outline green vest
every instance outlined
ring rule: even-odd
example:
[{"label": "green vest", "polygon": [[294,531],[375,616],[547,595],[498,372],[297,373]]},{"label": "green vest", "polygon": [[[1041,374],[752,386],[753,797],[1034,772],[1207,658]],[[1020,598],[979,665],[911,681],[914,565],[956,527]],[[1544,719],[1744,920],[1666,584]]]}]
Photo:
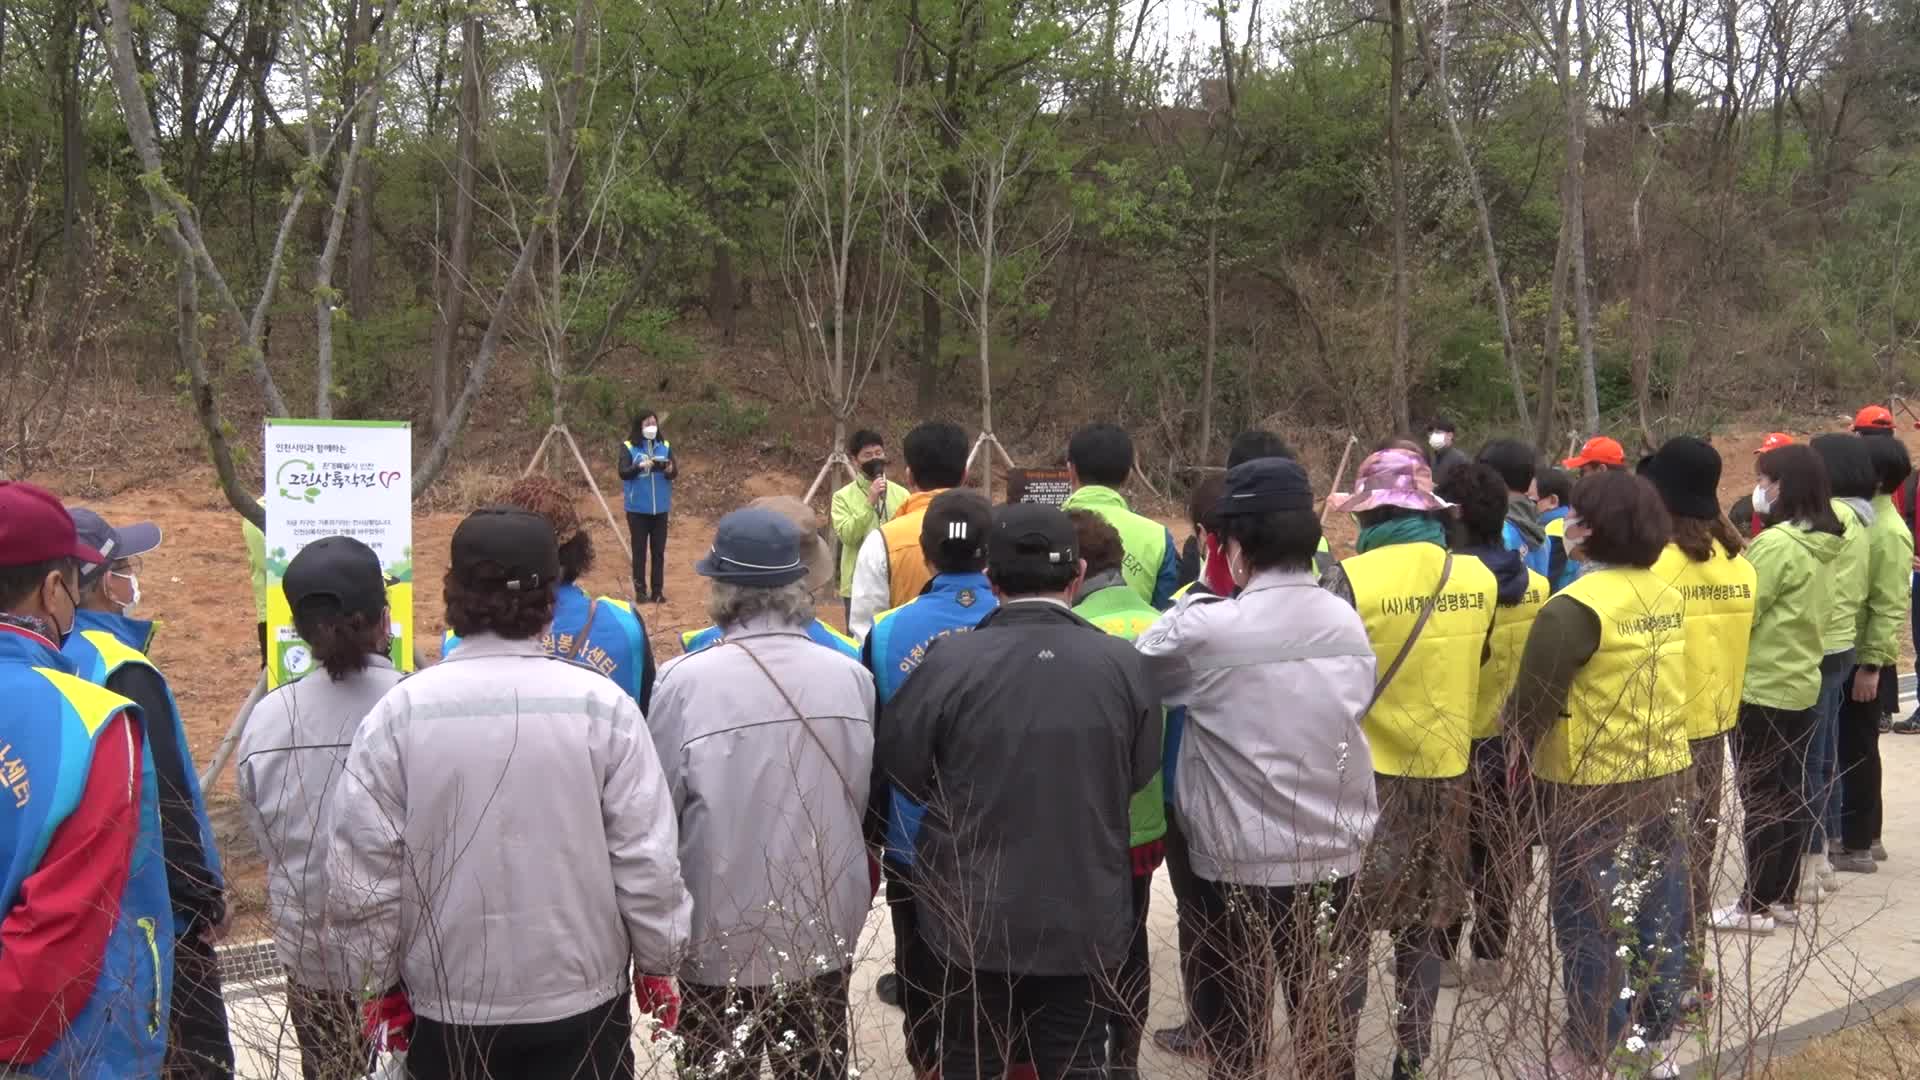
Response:
[{"label": "green vest", "polygon": [[1124,553],[1121,571],[1126,582],[1139,596],[1143,603],[1151,605],[1154,601],[1160,570],[1166,558],[1169,536],[1167,528],[1159,522],[1133,512],[1119,493],[1110,488],[1090,484],[1075,490],[1062,506],[1066,510],[1086,510],[1098,515],[1116,530],[1120,537]]},{"label": "green vest", "polygon": [[[1116,585],[1099,589],[1088,595],[1072,610],[1104,631],[1131,642],[1155,623],[1160,615],[1127,586]],[[1130,830],[1130,847],[1138,847],[1160,839],[1167,833],[1162,775],[1157,771],[1148,785],[1133,796],[1129,808]]]}]

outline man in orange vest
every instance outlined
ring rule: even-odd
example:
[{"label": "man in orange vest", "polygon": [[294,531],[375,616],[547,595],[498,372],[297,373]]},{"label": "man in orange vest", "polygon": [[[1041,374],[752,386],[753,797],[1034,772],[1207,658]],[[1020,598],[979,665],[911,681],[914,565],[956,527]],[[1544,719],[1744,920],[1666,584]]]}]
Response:
[{"label": "man in orange vest", "polygon": [[933,499],[942,492],[964,484],[968,449],[965,433],[954,424],[924,423],[910,431],[902,445],[912,494],[888,522],[866,536],[855,561],[848,631],[856,638],[864,638],[879,613],[902,605],[918,596],[934,576],[919,545],[922,520]]}]

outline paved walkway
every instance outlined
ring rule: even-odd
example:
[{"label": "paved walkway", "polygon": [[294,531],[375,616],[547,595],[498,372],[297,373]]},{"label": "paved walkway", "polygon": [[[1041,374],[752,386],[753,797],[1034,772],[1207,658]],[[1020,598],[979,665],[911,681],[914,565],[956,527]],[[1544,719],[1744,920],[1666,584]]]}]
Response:
[{"label": "paved walkway", "polygon": [[[1843,891],[1800,929],[1765,938],[1719,935],[1710,961],[1721,976],[1713,1026],[1689,1043],[1681,1059],[1695,1076],[1741,1076],[1751,1064],[1788,1052],[1802,1041],[1920,997],[1920,902],[1900,900],[1920,896],[1920,790],[1903,782],[1920,774],[1920,737],[1884,736],[1887,799],[1885,833],[1892,858],[1874,875],[1846,875]],[[1529,954],[1511,957],[1508,986],[1494,997],[1443,991],[1429,1077],[1511,1077],[1536,1056],[1545,1039],[1545,1025],[1559,1021],[1555,967],[1538,944],[1546,940],[1539,880],[1531,893],[1536,928],[1515,938],[1533,942]],[[873,998],[874,982],[890,963],[891,937],[883,911],[876,909],[864,938],[853,991],[856,1059],[864,1079],[912,1080],[901,1053],[900,1014]],[[229,1001],[242,1077],[252,1080],[300,1076],[278,986],[231,987]],[[1153,1027],[1167,1026],[1179,1020],[1173,898],[1164,871],[1156,881],[1151,922],[1154,966]],[[1391,1045],[1387,1024],[1393,996],[1382,971],[1387,953],[1385,938],[1375,937],[1373,980],[1361,1037],[1363,1077],[1386,1077]],[[1203,1078],[1203,1066],[1163,1055],[1148,1047],[1141,1072],[1150,1077]],[[1723,845],[1719,891],[1730,898],[1741,875],[1740,854]],[[641,1075],[666,1076],[671,1071],[643,1045]],[[1731,813],[1722,837],[1737,837],[1738,819]],[[1290,1063],[1276,1062],[1274,1076],[1290,1076]]]}]

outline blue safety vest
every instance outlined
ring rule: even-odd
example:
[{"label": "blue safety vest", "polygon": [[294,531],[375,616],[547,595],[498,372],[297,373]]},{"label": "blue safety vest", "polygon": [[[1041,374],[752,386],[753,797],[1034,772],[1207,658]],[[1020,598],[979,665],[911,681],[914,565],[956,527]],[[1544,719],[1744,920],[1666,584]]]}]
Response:
[{"label": "blue safety vest", "polygon": [[[817,644],[830,648],[858,662],[861,656],[859,643],[852,638],[820,620],[815,618],[806,629],[807,637]],[[710,626],[704,629],[682,632],[681,639],[684,653],[689,655],[717,645],[725,639],[720,627]]]},{"label": "blue safety vest", "polygon": [[[153,622],[105,612],[82,610],[77,613],[75,628],[63,650],[83,677],[103,688],[110,677],[128,664],[139,665],[161,675],[144,650],[149,647],[155,630]],[[147,784],[152,791],[159,792],[150,750],[153,727],[166,723],[185,760],[184,786],[190,798],[208,873],[217,887],[225,886],[216,842],[178,705],[163,675],[161,681],[166,690],[168,713],[166,717],[142,716],[148,747],[145,757]],[[189,913],[176,913],[175,934],[186,933],[190,928]]]},{"label": "blue safety vest", "polygon": [[[121,711],[137,717],[137,706],[82,677],[72,660],[39,641],[16,633],[0,631],[0,737],[0,909],[11,912],[26,881],[36,872],[55,834],[81,802],[100,731]],[[14,1063],[14,1070],[33,1077],[92,1080],[158,1077],[166,1048],[174,941],[157,802],[150,761],[144,766],[138,832],[116,915],[87,1004],[38,1061]]]},{"label": "blue safety vest", "polygon": [[631,465],[651,457],[656,467],[623,481],[625,511],[630,513],[661,514],[671,510],[673,481],[665,475],[660,466],[672,459],[672,448],[667,440],[646,440],[637,446],[631,442],[623,443]]},{"label": "blue safety vest", "polygon": [[[628,602],[607,597],[591,598],[576,584],[565,583],[557,587],[555,613],[551,626],[541,641],[548,654],[594,670],[610,678],[644,708],[651,688],[645,683],[651,647],[643,623]],[[462,640],[449,629],[443,641],[443,658],[452,654]]]},{"label": "blue safety vest", "polygon": [[[882,709],[924,659],[930,645],[938,638],[971,630],[999,605],[985,574],[937,574],[921,595],[903,605],[879,614],[865,642],[862,658],[876,681],[877,701]],[[925,808],[894,789],[890,791],[884,856],[896,865],[912,867],[916,842]]]}]

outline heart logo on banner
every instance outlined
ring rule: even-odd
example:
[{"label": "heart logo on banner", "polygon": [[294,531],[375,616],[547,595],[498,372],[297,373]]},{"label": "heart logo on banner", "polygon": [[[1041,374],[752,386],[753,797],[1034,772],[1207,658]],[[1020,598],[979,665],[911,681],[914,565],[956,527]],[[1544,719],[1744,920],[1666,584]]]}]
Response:
[{"label": "heart logo on banner", "polygon": [[400,478],[402,473],[396,470],[384,471],[379,473],[378,478],[383,489],[390,488],[392,482]]}]

